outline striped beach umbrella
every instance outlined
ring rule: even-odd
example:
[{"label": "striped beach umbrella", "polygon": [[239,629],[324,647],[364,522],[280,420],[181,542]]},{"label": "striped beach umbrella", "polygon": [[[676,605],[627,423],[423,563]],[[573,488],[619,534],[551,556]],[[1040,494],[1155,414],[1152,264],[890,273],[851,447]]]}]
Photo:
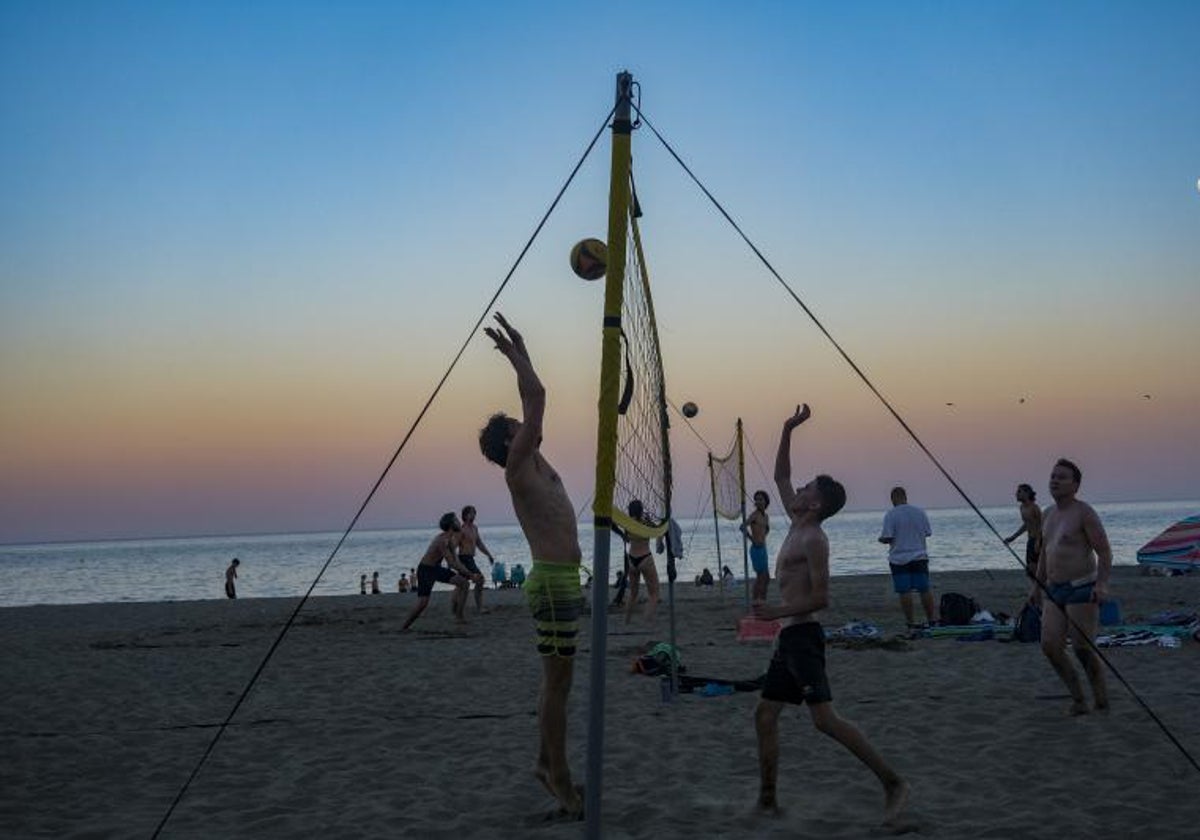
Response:
[{"label": "striped beach umbrella", "polygon": [[1171,526],[1137,551],[1137,560],[1138,564],[1148,564],[1187,569],[1200,568],[1200,513],[1183,519]]}]

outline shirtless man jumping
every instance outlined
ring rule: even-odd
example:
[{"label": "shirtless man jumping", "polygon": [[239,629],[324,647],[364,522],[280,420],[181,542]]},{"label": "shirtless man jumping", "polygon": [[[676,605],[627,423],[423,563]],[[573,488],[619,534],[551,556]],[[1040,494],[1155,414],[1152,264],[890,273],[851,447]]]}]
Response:
[{"label": "shirtless man jumping", "polygon": [[781,619],[782,626],[755,714],[761,783],[758,805],[763,812],[778,813],[776,790],[779,756],[778,722],[785,704],[807,704],[814,726],[850,751],[877,776],[885,795],[884,825],[895,826],[910,791],[906,782],[888,765],[859,730],[835,712],[825,668],[824,635],[816,616],[829,604],[829,544],[821,522],[837,513],[846,502],[844,486],[827,475],[820,475],[802,487],[794,489],[791,482],[790,443],[793,430],[810,418],[809,406],[803,404],[784,424],[775,467],[775,479],[783,506],[792,523],[777,556],[777,578],[783,604],[774,608],[760,601],[753,605],[755,614],[762,619]]},{"label": "shirtless man jumping", "polygon": [[540,737],[535,776],[558,802],[560,816],[582,818],[583,802],[579,789],[573,786],[566,755],[566,706],[571,686],[582,597],[579,575],[581,559],[575,511],[558,474],[540,452],[547,393],[532,365],[523,337],[498,312],[495,317],[501,329],[485,328],[485,333],[515,369],[524,419],[518,420],[501,413],[494,414],[480,433],[480,449],[487,459],[503,468],[515,512],[533,556],[533,565],[523,588],[536,625],[537,645],[542,667],[538,714]]},{"label": "shirtless man jumping", "polygon": [[[1104,528],[1094,508],[1075,497],[1081,482],[1081,470],[1069,460],[1061,459],[1053,466],[1048,488],[1055,503],[1044,512],[1041,550],[1030,600],[1042,604],[1041,648],[1073,697],[1068,713],[1072,715],[1087,714],[1088,707],[1078,674],[1066,654],[1066,637],[1071,636],[1073,652],[1082,665],[1090,683],[1096,710],[1107,710],[1108,700],[1103,665],[1094,648],[1100,602],[1107,599],[1113,555]],[[1048,603],[1039,584],[1046,586]]]}]

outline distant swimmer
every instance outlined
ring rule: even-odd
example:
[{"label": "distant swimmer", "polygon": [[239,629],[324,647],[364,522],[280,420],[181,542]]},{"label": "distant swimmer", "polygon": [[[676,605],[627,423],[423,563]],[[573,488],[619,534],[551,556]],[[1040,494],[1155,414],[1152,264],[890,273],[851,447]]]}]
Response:
[{"label": "distant swimmer", "polygon": [[793,430],[810,418],[809,406],[803,405],[784,423],[775,466],[775,479],[783,506],[792,523],[777,556],[777,576],[782,603],[774,608],[761,601],[754,603],[755,614],[765,620],[779,619],[782,625],[755,713],[760,769],[759,809],[767,813],[778,813],[777,782],[779,759],[779,721],[785,704],[806,705],[815,727],[845,747],[876,775],[884,791],[884,824],[894,828],[908,798],[908,784],[888,765],[862,733],[835,711],[826,670],[824,634],[817,613],[829,605],[829,542],[821,524],[843,507],[847,498],[843,486],[828,475],[819,475],[799,489],[792,486],[790,449]]},{"label": "distant swimmer", "polygon": [[1036,492],[1029,484],[1023,483],[1017,486],[1016,494],[1022,525],[1018,530],[1003,541],[1009,545],[1023,533],[1027,533],[1025,560],[1027,574],[1031,577],[1035,577],[1042,537],[1042,511],[1036,503]]},{"label": "distant swimmer", "polygon": [[[478,575],[474,588],[474,596],[477,613],[482,613],[483,576],[475,560],[475,555],[477,550],[487,556],[489,563],[494,565],[495,558],[483,542],[475,522],[477,512],[475,506],[467,505],[461,510],[462,522],[457,551],[460,562],[474,575]],[[465,590],[461,597],[465,599],[466,595]]]},{"label": "distant swimmer", "polygon": [[750,539],[749,556],[755,576],[752,592],[752,601],[765,601],[769,590],[770,576],[769,558],[766,543],[766,537],[770,529],[769,517],[766,512],[769,502],[769,496],[764,490],[758,490],[753,494],[754,509],[740,529]]},{"label": "distant swimmer", "polygon": [[364,595],[367,594],[367,576],[364,572],[360,577],[360,594]]},{"label": "distant swimmer", "polygon": [[[522,421],[497,412],[480,432],[480,448],[487,460],[502,467],[516,516],[528,543],[534,561],[523,588],[536,625],[537,650],[541,658],[542,671],[538,709],[539,745],[535,776],[560,806],[557,814],[574,820],[582,817],[583,803],[580,791],[572,782],[566,751],[567,701],[570,693],[583,597],[579,581],[581,557],[575,511],[560,477],[540,451],[547,392],[534,369],[522,335],[498,313],[494,316],[500,328],[488,327],[484,331],[515,369],[523,416]],[[520,563],[513,570],[513,581],[517,580]]]},{"label": "distant swimmer", "polygon": [[371,594],[381,594],[381,591],[379,581],[379,572],[375,571],[372,576],[371,583]]},{"label": "distant swimmer", "polygon": [[[1078,673],[1066,655],[1066,642],[1069,634],[1075,657],[1080,661],[1091,685],[1095,709],[1104,710],[1109,707],[1103,665],[1094,648],[1100,602],[1107,599],[1113,555],[1104,528],[1094,508],[1075,497],[1081,483],[1081,470],[1065,457],[1057,462],[1050,473],[1049,490],[1055,502],[1044,511],[1041,548],[1035,581],[1030,593],[1030,601],[1042,604],[1042,650],[1070,692],[1072,701],[1068,711],[1073,715],[1087,714],[1088,708]],[[1047,587],[1048,603],[1038,582]]]},{"label": "distant swimmer", "polygon": [[225,573],[225,583],[224,585],[226,597],[230,599],[237,599],[235,582],[238,576],[237,572],[240,562],[238,558],[233,558]]},{"label": "distant swimmer", "polygon": [[[612,528],[625,542],[626,575],[629,591],[629,599],[625,606],[625,622],[629,623],[638,600],[639,581],[645,579],[648,598],[645,616],[648,621],[653,622],[659,600],[659,581],[653,555],[650,548],[649,539],[630,532],[614,524]],[[643,522],[645,515],[643,503],[635,498],[627,505],[627,512],[630,518]]]},{"label": "distant swimmer", "polygon": [[[448,583],[456,587],[456,595],[468,586],[471,576],[458,560],[454,550],[459,527],[458,517],[452,512],[444,513],[439,522],[440,532],[431,541],[417,568],[417,589],[418,601],[404,622],[401,630],[407,630],[427,607],[435,582]],[[460,613],[456,613],[456,619],[462,624],[465,620]],[[449,568],[441,564],[443,560],[447,561]]]}]

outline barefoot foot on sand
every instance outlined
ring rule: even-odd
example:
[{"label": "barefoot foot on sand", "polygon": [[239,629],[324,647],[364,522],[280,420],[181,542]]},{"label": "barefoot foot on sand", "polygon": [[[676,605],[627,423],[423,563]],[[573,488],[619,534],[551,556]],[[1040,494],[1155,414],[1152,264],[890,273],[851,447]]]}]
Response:
[{"label": "barefoot foot on sand", "polygon": [[1079,716],[1089,714],[1089,709],[1086,701],[1082,699],[1072,701],[1067,710],[1067,716]]}]

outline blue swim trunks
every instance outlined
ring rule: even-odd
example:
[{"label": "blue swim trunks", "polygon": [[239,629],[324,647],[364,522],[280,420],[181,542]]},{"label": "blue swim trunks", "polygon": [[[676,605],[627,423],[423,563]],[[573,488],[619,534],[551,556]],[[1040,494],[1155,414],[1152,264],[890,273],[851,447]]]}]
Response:
[{"label": "blue swim trunks", "polygon": [[756,574],[769,574],[769,562],[767,550],[765,544],[759,544],[751,543],[749,551],[749,556],[752,567]]},{"label": "blue swim trunks", "polygon": [[1069,604],[1084,604],[1093,602],[1093,593],[1095,584],[1094,580],[1077,583],[1069,581],[1058,583],[1049,583],[1047,588],[1050,599],[1061,608],[1065,608]]},{"label": "blue swim trunks", "polygon": [[889,564],[893,580],[894,592],[900,594],[915,591],[921,593],[929,591],[928,558],[922,558],[902,564]]}]

